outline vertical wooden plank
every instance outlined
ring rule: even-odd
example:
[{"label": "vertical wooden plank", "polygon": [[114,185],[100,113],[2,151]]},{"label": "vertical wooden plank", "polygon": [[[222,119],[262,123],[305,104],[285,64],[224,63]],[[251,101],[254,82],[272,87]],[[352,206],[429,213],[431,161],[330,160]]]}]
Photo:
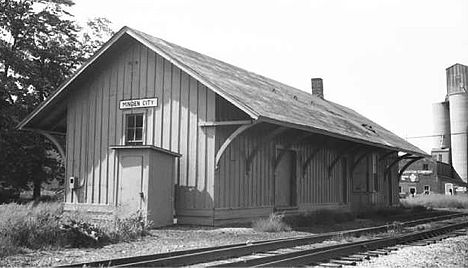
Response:
[{"label": "vertical wooden plank", "polygon": [[[188,166],[189,186],[193,187],[197,187],[197,167],[198,163],[197,154],[198,156],[197,148],[198,144],[197,129],[198,128],[197,121],[198,92],[197,87],[198,82],[194,78],[190,77],[189,84],[189,131],[188,162]],[[195,207],[195,195],[192,193],[190,202],[191,202],[190,206],[191,208]]]},{"label": "vertical wooden plank", "polygon": [[[245,173],[246,172],[242,173],[243,169],[243,164],[240,158],[240,151],[246,150],[244,149],[246,148],[242,148],[242,140],[243,138],[244,137],[240,136],[235,139],[233,143],[231,143],[231,150],[233,150],[235,159],[236,160],[232,161],[230,155],[227,156],[228,160],[228,163],[233,166],[233,171],[232,171],[234,179],[233,180],[236,185],[240,185],[240,180],[245,177]],[[242,199],[242,193],[240,190],[235,192],[236,199],[235,204],[236,207],[239,207]]]},{"label": "vertical wooden plank", "polygon": [[112,65],[110,61],[107,66],[106,70],[103,74],[103,80],[101,111],[102,109],[101,115],[102,119],[101,124],[101,133],[100,137],[101,141],[101,154],[100,158],[101,168],[101,172],[100,176],[101,178],[99,203],[104,204],[108,204],[108,161],[109,139],[109,120],[110,116],[109,111],[109,105],[110,97],[109,93],[111,72]]},{"label": "vertical wooden plank", "polygon": [[[226,203],[227,196],[225,190],[225,183],[226,185],[225,174],[226,167],[224,164],[224,160],[225,159],[221,158],[219,164],[217,172],[217,177],[218,175],[219,180],[217,180],[219,185],[219,193],[218,191],[217,196],[219,199],[219,207],[222,208],[227,207],[227,201]],[[220,139],[223,134],[220,134],[220,131],[218,131],[217,135]]]},{"label": "vertical wooden plank", "polygon": [[[75,149],[80,151],[79,166],[80,164],[79,181],[85,179],[87,173],[86,166],[86,154],[88,153],[85,148],[88,141],[86,133],[87,133],[87,129],[88,125],[87,121],[88,115],[87,116],[88,111],[87,106],[88,108],[87,100],[88,90],[86,90],[87,86],[82,87],[85,90],[81,90],[76,99],[74,100],[80,108],[80,113],[79,117],[80,117],[79,129],[74,129],[74,132],[79,132],[80,137],[81,139],[79,148]],[[83,199],[84,201],[84,195],[82,192]]]},{"label": "vertical wooden plank", "polygon": [[95,169],[94,170],[95,183],[93,185],[93,192],[92,203],[98,203],[100,199],[99,198],[101,187],[101,146],[102,142],[101,139],[102,117],[102,96],[103,80],[104,72],[102,72],[97,75],[96,82],[96,94],[95,105],[96,109],[95,120],[95,131],[94,135],[95,141],[95,145],[93,149],[94,155],[94,159],[93,163]]},{"label": "vertical wooden plank", "polygon": [[[207,182],[207,189],[211,196],[213,202],[212,207],[215,207],[215,203],[214,199],[216,191],[215,190],[215,183],[219,183],[219,179],[215,181],[215,162],[214,164],[215,158],[215,128],[208,128],[206,131],[207,138],[207,142],[206,146],[207,150],[206,156],[207,162],[206,166],[207,172],[206,178]],[[207,103],[206,107],[207,111],[207,121],[215,121],[215,93],[207,88]]]},{"label": "vertical wooden plank", "polygon": [[199,208],[206,208],[208,200],[207,196],[206,187],[206,136],[205,134],[206,128],[198,127],[199,122],[206,122],[206,87],[199,83],[198,84],[198,96],[197,113],[198,117],[197,119],[197,123],[198,148],[197,165],[198,169],[197,174],[197,189],[201,192],[199,200],[197,200],[197,204]]},{"label": "vertical wooden plank", "polygon": [[170,150],[175,152],[179,152],[179,147],[180,125],[179,123],[180,119],[180,86],[181,79],[180,74],[181,72],[179,68],[173,66],[172,83],[172,111],[171,120],[172,124],[171,125],[172,129],[171,130],[171,137],[172,137],[171,141]]},{"label": "vertical wooden plank", "polygon": [[141,44],[137,44],[133,45],[132,57],[131,62],[132,60],[132,65],[131,82],[130,97],[131,99],[135,99],[139,97],[140,83],[140,64],[141,66],[140,57],[140,50]]},{"label": "vertical wooden plank", "polygon": [[132,88],[134,84],[134,80],[135,64],[136,66],[135,61],[133,57],[133,54],[135,49],[135,45],[133,45],[128,49],[125,62],[125,76],[124,81],[125,81],[123,89],[123,99],[131,99],[132,97]]},{"label": "vertical wooden plank", "polygon": [[[74,176],[73,166],[74,162],[74,148],[75,150],[74,143],[75,133],[74,129],[75,121],[75,114],[74,103],[71,101],[69,101],[67,107],[67,129],[66,136],[67,140],[66,147],[67,145],[66,152],[67,163],[66,168],[66,173],[67,175],[65,179],[67,180],[69,177]],[[73,192],[65,185],[65,190],[66,196],[65,200],[70,203],[75,201]]]},{"label": "vertical wooden plank", "polygon": [[[156,97],[155,80],[155,63],[156,65],[155,53],[146,49],[147,53],[147,63],[146,88],[145,95],[148,97]],[[158,108],[152,108],[151,111],[151,117],[146,130],[147,131],[146,140],[146,144],[150,145],[154,145],[154,120],[155,113]],[[160,103],[157,104],[160,106]]]},{"label": "vertical wooden plank", "polygon": [[[253,170],[255,175],[250,181],[251,197],[251,201],[249,205],[251,207],[255,207],[257,206],[258,186],[258,180],[260,175],[259,168],[259,164],[261,161],[261,159],[257,158],[254,162]],[[246,135],[246,138],[250,141],[248,147],[250,148],[254,147],[258,140],[254,137],[250,135]]]},{"label": "vertical wooden plank", "polygon": [[[120,56],[118,59],[114,60],[111,67],[111,71],[109,93],[109,106],[108,112],[109,116],[108,125],[109,141],[109,145],[116,145],[117,134],[116,131],[116,117],[118,106],[117,92],[118,90],[118,70],[121,64]],[[109,149],[108,147],[108,175],[107,173],[108,181],[108,191],[107,204],[114,204],[115,171],[115,150]]]},{"label": "vertical wooden plank", "polygon": [[162,119],[164,102],[163,104],[163,83],[164,71],[163,67],[164,63],[164,59],[160,56],[156,54],[156,66],[155,87],[156,93],[155,97],[157,97],[160,102],[159,107],[155,110],[154,133],[154,145],[158,147],[162,146],[161,139],[162,141],[162,133],[163,123]]},{"label": "vertical wooden plank", "polygon": [[[179,139],[180,149],[179,151],[182,156],[179,161],[180,168],[179,183],[179,187],[184,190],[188,185],[188,147],[189,135],[188,131],[189,119],[189,77],[184,71],[181,75],[181,95],[180,134]],[[180,202],[177,203],[181,205],[181,207],[186,208],[187,202],[185,194],[179,194]]]},{"label": "vertical wooden plank", "polygon": [[[130,50],[128,49],[120,56],[119,61],[117,73],[117,87],[116,98],[117,104],[115,108],[116,115],[115,120],[116,129],[115,130],[115,141],[114,141],[116,145],[124,145],[123,137],[124,127],[122,123],[123,119],[122,111],[119,109],[118,104],[120,101],[125,99],[124,91],[125,93],[125,87],[128,82],[126,77],[127,69],[130,65],[128,65],[128,60],[127,56]],[[116,161],[114,173],[117,174],[116,171],[118,168],[118,164]],[[114,189],[116,192],[118,187],[116,184]],[[117,181],[117,176],[116,179]]]},{"label": "vertical wooden plank", "polygon": [[[74,127],[73,125],[74,131],[74,151],[72,172],[76,177],[81,178],[83,174],[80,174],[80,155],[81,139],[80,135],[81,133],[80,131],[82,119],[82,108],[79,101],[78,100],[74,106],[75,110],[74,117],[75,117],[74,122]],[[78,202],[82,201],[79,197],[78,191],[76,197]],[[77,99],[79,100],[80,94],[77,94]]]},{"label": "vertical wooden plank", "polygon": [[172,65],[169,61],[165,60],[163,65],[164,67],[163,90],[163,100],[161,104],[163,120],[162,129],[162,139],[161,144],[164,149],[170,149],[171,139],[171,119],[172,107],[171,109],[172,103],[171,99],[172,91],[171,89],[172,85]]},{"label": "vertical wooden plank", "polygon": [[140,49],[140,53],[139,60],[140,62],[139,67],[139,89],[138,98],[144,98],[148,97],[147,92],[147,87],[148,57],[148,51],[147,47],[143,45],[139,45]]},{"label": "vertical wooden plank", "polygon": [[317,155],[313,161],[312,163],[315,165],[315,169],[316,177],[314,178],[315,192],[316,197],[317,195],[316,201],[317,199],[317,204],[321,203],[321,191],[320,183],[322,179],[321,178],[321,172],[322,168],[321,168],[325,150],[321,150]]},{"label": "vertical wooden plank", "polygon": [[96,96],[96,87],[95,83],[92,83],[89,88],[89,96],[88,100],[89,106],[89,121],[88,134],[87,132],[88,137],[87,156],[87,168],[88,172],[86,182],[86,197],[87,203],[92,203],[92,194],[94,182],[94,160],[95,128],[95,116],[96,112],[95,108],[96,108],[95,102]]},{"label": "vertical wooden plank", "polygon": [[[236,187],[235,179],[233,178],[231,165],[229,159],[225,156],[230,153],[230,148],[228,147],[225,152],[225,153],[222,158],[223,158],[225,169],[225,190],[224,194],[228,197],[226,201],[229,208],[232,208],[237,207],[238,196],[238,192],[235,187]],[[223,141],[229,136],[227,132],[223,138]]]}]

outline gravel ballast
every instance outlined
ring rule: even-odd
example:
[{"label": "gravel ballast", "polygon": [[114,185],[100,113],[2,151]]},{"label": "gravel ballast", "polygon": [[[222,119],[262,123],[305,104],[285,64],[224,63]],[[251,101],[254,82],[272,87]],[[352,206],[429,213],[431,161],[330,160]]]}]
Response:
[{"label": "gravel ballast", "polygon": [[377,258],[358,263],[356,267],[468,267],[468,235],[464,235],[445,239],[437,243],[425,246],[407,246],[395,251],[388,255],[381,256]]}]

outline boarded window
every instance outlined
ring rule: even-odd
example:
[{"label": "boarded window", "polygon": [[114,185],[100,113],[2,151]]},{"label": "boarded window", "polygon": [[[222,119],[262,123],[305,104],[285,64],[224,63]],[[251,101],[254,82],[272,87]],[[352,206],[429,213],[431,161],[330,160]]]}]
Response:
[{"label": "boarded window", "polygon": [[143,145],[143,132],[144,128],[143,119],[143,114],[130,114],[126,115],[126,145]]}]

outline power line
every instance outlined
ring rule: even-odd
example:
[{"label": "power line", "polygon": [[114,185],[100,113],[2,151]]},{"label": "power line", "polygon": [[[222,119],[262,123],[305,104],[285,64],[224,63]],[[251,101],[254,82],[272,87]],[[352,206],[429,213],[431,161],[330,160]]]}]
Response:
[{"label": "power line", "polygon": [[[427,135],[419,136],[407,137],[404,139],[412,139],[423,138],[438,137],[442,137],[446,135],[440,134],[435,134],[433,135]],[[451,133],[450,136],[457,135],[467,134],[467,132],[460,132],[456,133]]]}]

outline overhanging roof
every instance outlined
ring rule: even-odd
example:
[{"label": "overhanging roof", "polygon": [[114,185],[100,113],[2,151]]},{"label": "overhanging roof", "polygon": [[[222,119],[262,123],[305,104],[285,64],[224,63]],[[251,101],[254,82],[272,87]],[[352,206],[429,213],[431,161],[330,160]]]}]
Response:
[{"label": "overhanging roof", "polygon": [[248,114],[252,119],[264,121],[296,128],[370,145],[427,156],[425,152],[351,109],[332,102],[315,97],[308,93],[273,80],[188,49],[179,46],[130,28],[124,27],[115,35],[78,71],[41,105],[19,124],[18,128],[35,128],[30,123],[36,117],[41,116],[48,106],[53,105],[53,100],[63,95],[72,81],[82,74],[84,70],[125,35],[129,35],[166,59]]}]

